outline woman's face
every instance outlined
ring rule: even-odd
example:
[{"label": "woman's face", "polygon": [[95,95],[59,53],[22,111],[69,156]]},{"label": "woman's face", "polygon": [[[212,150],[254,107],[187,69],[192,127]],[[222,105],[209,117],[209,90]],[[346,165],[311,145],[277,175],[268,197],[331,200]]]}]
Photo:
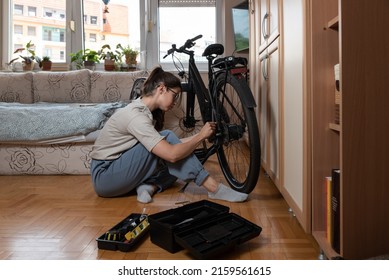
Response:
[{"label": "woman's face", "polygon": [[161,109],[165,111],[171,110],[176,104],[177,103],[181,92],[180,91],[181,89],[177,87],[172,88],[165,86],[163,86],[163,94],[162,92],[163,102],[162,107]]}]

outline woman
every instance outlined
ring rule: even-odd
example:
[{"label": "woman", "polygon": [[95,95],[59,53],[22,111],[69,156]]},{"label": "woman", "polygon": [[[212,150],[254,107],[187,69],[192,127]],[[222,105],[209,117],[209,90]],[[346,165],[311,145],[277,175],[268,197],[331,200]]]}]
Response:
[{"label": "woman", "polygon": [[135,189],[137,193],[137,201],[144,203],[151,203],[153,194],[162,191],[173,184],[179,178],[185,181],[193,180],[197,185],[202,186],[207,190],[209,198],[237,202],[245,201],[248,195],[238,192],[216,181],[204,168],[193,152],[199,144],[213,134],[215,130],[215,123],[208,122],[203,127],[200,132],[189,138],[181,140],[171,131],[167,130],[159,132],[156,128],[162,128],[163,119],[163,113],[173,108],[181,91],[181,84],[179,79],[171,73],[164,71],[161,67],[157,67],[150,74],[144,85],[141,97],[135,100],[125,107],[119,110],[107,121],[93,147],[91,154],[92,159],[91,166],[91,172],[94,189],[99,196],[106,197],[112,197],[124,195]]}]

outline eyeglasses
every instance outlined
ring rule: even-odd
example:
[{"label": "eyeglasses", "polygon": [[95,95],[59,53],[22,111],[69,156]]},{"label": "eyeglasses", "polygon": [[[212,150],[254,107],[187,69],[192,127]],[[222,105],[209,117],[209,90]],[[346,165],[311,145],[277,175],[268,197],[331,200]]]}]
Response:
[{"label": "eyeglasses", "polygon": [[167,86],[167,90],[173,93],[173,100],[174,102],[178,101],[180,94],[180,93],[175,91],[168,87]]}]

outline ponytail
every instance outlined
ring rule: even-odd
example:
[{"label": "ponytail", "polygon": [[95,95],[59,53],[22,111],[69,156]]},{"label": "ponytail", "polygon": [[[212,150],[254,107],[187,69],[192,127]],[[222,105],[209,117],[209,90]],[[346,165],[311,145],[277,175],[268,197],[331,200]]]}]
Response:
[{"label": "ponytail", "polygon": [[176,87],[181,89],[181,83],[180,79],[173,74],[169,72],[165,72],[162,68],[163,67],[159,66],[154,68],[144,83],[143,87],[142,96],[144,96],[153,95],[153,91],[158,85],[163,84],[170,88],[174,88]]}]

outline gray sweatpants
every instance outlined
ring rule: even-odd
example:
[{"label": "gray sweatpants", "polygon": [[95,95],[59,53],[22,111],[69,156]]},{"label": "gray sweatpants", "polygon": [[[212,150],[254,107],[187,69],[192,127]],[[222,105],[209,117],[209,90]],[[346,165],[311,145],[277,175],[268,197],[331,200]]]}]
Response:
[{"label": "gray sweatpants", "polygon": [[[146,149],[142,144],[139,143],[125,152],[117,159],[113,160],[98,160],[92,159],[91,164],[91,175],[95,191],[99,196],[106,197],[115,197],[127,194],[143,183],[156,185],[162,191],[173,184],[178,178],[184,181],[189,181],[194,180],[195,183],[200,186],[209,174],[203,167],[201,163],[194,154],[175,163],[171,163],[164,161]],[[180,139],[170,130],[165,130],[160,132],[170,144],[175,144],[180,143]]]}]

